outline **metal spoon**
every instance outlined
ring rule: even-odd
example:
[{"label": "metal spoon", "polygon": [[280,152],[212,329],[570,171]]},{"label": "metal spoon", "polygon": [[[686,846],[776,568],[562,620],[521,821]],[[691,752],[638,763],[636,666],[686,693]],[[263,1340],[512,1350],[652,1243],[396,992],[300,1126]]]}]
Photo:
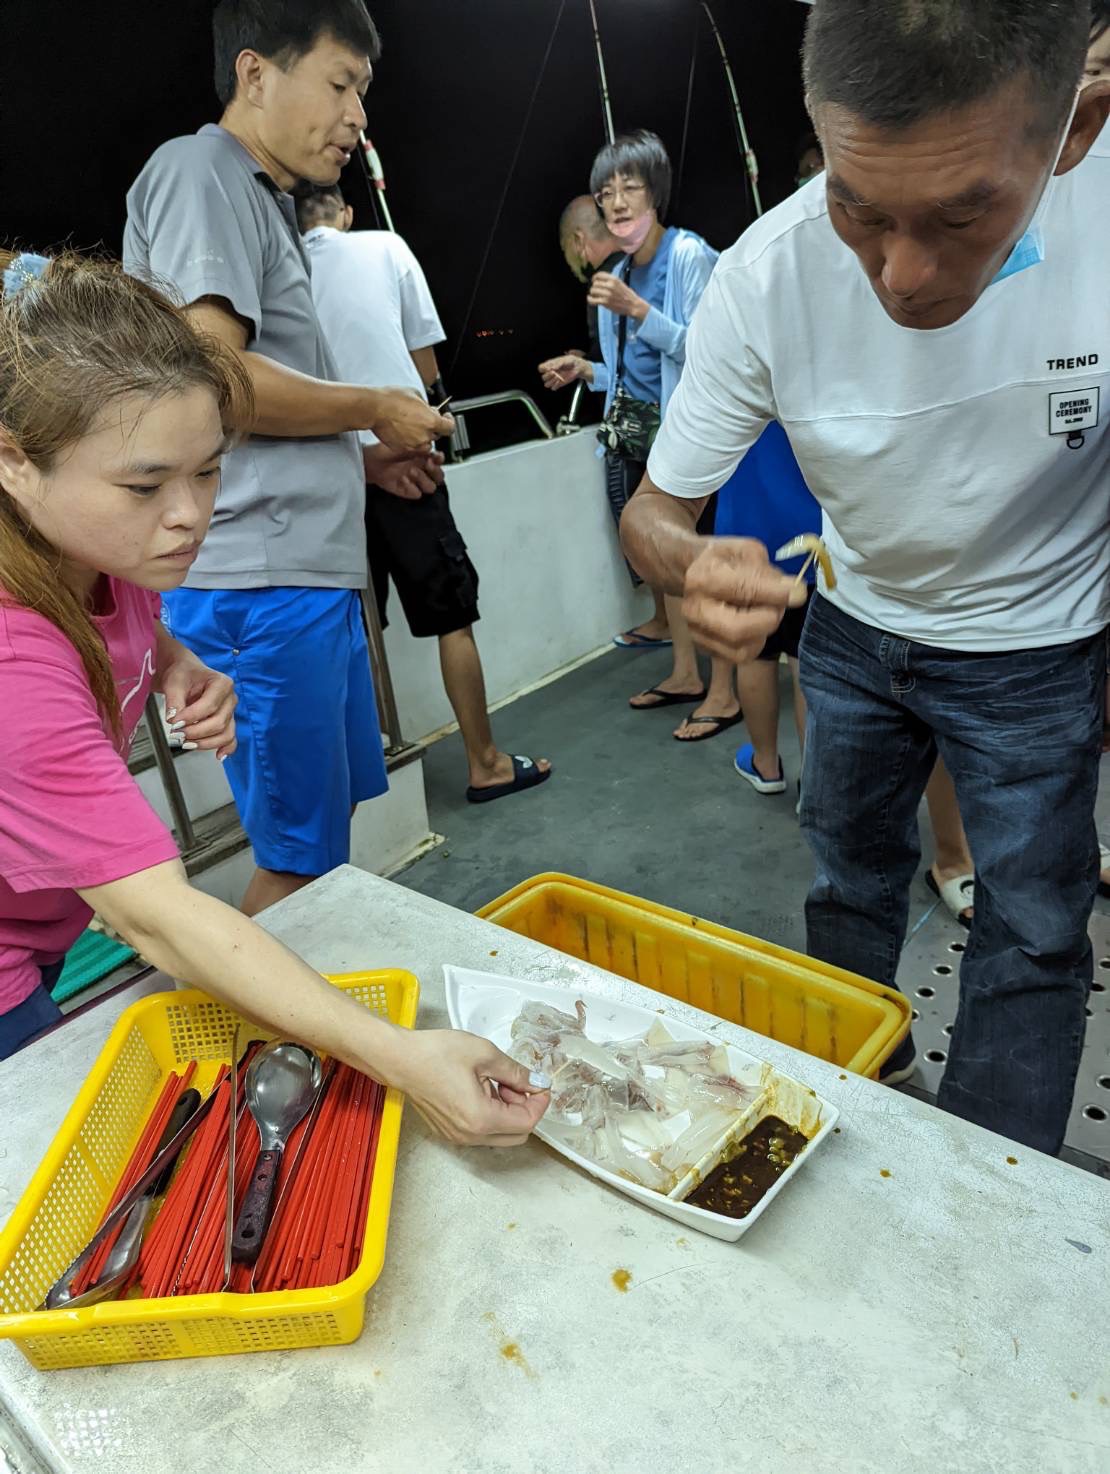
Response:
[{"label": "metal spoon", "polygon": [[[128,1252],[139,1247],[155,1190],[163,1191],[178,1155],[211,1110],[217,1092],[212,1091],[202,1104],[196,1106],[168,1141],[169,1126],[164,1134],[155,1158],[129,1192],[104,1221],[88,1243],[50,1289],[41,1309],[73,1308],[105,1298],[127,1275],[121,1271],[122,1253],[118,1242],[113,1248],[100,1281],[81,1296],[71,1296],[70,1288],[76,1276],[114,1229],[126,1220],[124,1235],[128,1241]],[[171,1118],[170,1127],[200,1098],[198,1092],[190,1089],[182,1097]]]},{"label": "metal spoon", "polygon": [[287,1042],[272,1042],[259,1051],[248,1068],[245,1084],[246,1104],[259,1128],[261,1148],[255,1162],[251,1182],[236,1224],[232,1244],[232,1256],[235,1262],[254,1263],[261,1251],[270,1218],[280,1162],[290,1134],[311,1108],[322,1081],[321,1058],[303,1045]]}]

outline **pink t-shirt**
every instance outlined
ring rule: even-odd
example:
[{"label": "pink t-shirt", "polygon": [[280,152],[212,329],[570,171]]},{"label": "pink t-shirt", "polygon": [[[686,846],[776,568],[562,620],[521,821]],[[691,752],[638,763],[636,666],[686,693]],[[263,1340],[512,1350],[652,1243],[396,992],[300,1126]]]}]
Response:
[{"label": "pink t-shirt", "polygon": [[39,968],[60,958],[82,932],[92,914],[74,890],[114,881],[178,856],[175,840],[149,805],[127,768],[127,754],[153,680],[155,623],[160,603],[157,595],[120,580],[108,579],[103,611],[94,618],[106,644],[122,709],[124,748],[119,752],[97,709],[78,653],[58,628],[40,614],[20,606],[0,605],[0,1014],[22,1003],[40,983]]}]

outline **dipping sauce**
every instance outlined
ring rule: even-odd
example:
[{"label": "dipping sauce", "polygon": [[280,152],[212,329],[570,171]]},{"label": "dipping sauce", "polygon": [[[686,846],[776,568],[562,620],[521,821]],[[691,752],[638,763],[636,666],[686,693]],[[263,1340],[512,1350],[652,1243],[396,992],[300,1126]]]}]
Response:
[{"label": "dipping sauce", "polygon": [[745,1218],[806,1146],[807,1138],[775,1116],[768,1116],[742,1141],[732,1159],[716,1167],[684,1201],[709,1211],[735,1218]]}]

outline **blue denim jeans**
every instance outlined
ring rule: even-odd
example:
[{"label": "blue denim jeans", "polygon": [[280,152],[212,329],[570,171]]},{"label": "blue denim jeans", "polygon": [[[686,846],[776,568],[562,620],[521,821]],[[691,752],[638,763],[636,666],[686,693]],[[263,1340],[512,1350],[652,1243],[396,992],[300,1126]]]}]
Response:
[{"label": "blue denim jeans", "polygon": [[59,1021],[64,1016],[49,992],[56,984],[61,973],[64,959],[40,969],[41,983],[29,997],[13,1009],[0,1014],[0,1060],[7,1059],[44,1030]]},{"label": "blue denim jeans", "polygon": [[[809,954],[893,986],[907,926],[909,887],[921,857],[916,813],[938,751],[951,773],[976,867],[974,918],[960,970],[960,999],[937,1103],[959,1116],[1051,1154],[1063,1143],[1083,1041],[1093,958],[1087,930],[1098,878],[1098,849],[1093,816],[1099,771],[1105,676],[1105,641],[1102,635],[1060,646],[989,653],[957,652],[914,643],[863,624],[816,597],[801,641],[801,683],[809,706],[801,821],[817,862],[806,909]],[[891,1063],[909,1062],[913,1048],[909,1041]]]}]

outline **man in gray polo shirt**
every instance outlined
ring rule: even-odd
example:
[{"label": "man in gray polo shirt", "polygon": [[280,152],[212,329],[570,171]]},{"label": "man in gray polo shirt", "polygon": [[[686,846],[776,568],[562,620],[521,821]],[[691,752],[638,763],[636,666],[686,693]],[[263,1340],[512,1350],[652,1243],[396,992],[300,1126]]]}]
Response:
[{"label": "man in gray polo shirt", "polygon": [[227,456],[214,519],[185,587],[165,599],[166,619],[179,639],[236,682],[240,747],[228,763],[228,777],[259,867],[242,904],[250,915],[347,859],[352,806],[385,791],[386,779],[358,591],[366,587],[363,461],[355,430],[372,429],[381,443],[375,480],[396,492],[440,475],[432,441],[453,427],[412,392],[341,384],[318,324],[290,190],[299,179],[335,183],[366,122],[362,102],[380,46],[362,0],[220,0],[213,19],[216,89],[226,108],[220,123],[166,143],[152,157],[129,192],[124,257],[129,271],[164,280],[188,306],[195,321],[240,356],[253,381],[258,408],[251,434]]}]

